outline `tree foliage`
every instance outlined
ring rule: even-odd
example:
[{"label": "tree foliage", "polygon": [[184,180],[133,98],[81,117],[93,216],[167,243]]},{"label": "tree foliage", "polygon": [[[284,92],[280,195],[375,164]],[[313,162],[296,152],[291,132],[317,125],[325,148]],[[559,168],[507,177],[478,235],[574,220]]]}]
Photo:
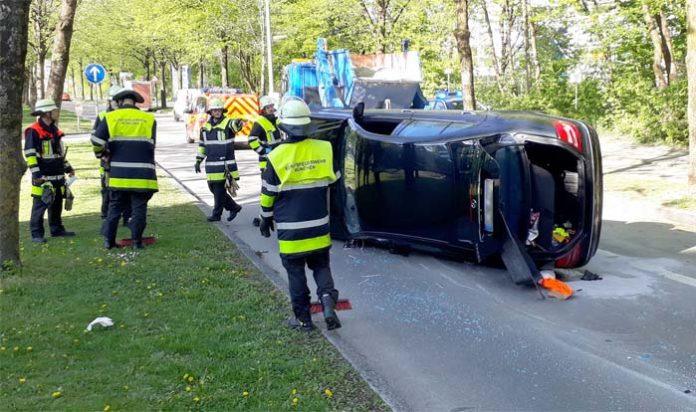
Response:
[{"label": "tree foliage", "polygon": [[[617,129],[642,141],[666,141],[679,144],[686,143],[686,7],[682,1],[658,0],[607,1],[552,0],[545,6],[530,0],[471,0],[469,16],[477,98],[483,105],[499,109],[539,110],[586,120],[594,124]],[[98,61],[114,72],[127,71],[146,79],[162,62],[177,68],[185,64],[193,67],[193,84],[220,85],[224,75],[231,86],[259,93],[264,91],[265,46],[263,41],[262,0],[184,0],[176,2],[161,0],[83,0],[76,21],[72,64]],[[429,95],[446,87],[446,72],[451,72],[450,85],[461,84],[455,36],[456,14],[455,1],[421,0],[279,0],[271,2],[271,11],[275,84],[279,84],[282,68],[293,59],[313,57],[318,37],[326,38],[330,48],[345,48],[354,53],[399,52],[402,39],[409,39],[411,48],[420,52],[423,65],[423,90]],[[662,86],[656,74],[661,70],[667,80]]]}]

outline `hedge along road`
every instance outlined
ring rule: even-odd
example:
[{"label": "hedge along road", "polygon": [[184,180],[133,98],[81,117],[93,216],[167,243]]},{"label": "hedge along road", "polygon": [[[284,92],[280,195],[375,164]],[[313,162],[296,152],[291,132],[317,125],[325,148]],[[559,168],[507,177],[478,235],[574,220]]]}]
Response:
[{"label": "hedge along road", "polygon": [[[684,245],[696,245],[696,233],[678,230],[634,211],[629,217],[625,212],[631,205],[605,205],[605,227],[599,252],[587,267],[605,279],[586,283],[574,275],[569,282],[578,293],[569,301],[540,300],[536,290],[514,286],[503,270],[463,263],[415,253],[405,257],[374,248],[345,248],[343,242],[335,241],[331,253],[333,274],[342,296],[351,300],[354,310],[340,312],[343,328],[325,334],[396,410],[449,411],[476,408],[487,410],[516,409],[553,410],[696,409],[696,329],[692,326],[696,315],[696,276],[693,269],[694,251],[684,250]],[[236,151],[241,177],[238,201],[245,207],[234,222],[217,225],[266,268],[267,275],[285,289],[286,281],[274,236],[265,240],[250,223],[257,214],[260,183],[256,154],[248,149]],[[185,143],[184,125],[161,115],[159,119],[157,162],[208,206],[213,203],[203,174],[195,175],[193,168],[196,145]]]}]

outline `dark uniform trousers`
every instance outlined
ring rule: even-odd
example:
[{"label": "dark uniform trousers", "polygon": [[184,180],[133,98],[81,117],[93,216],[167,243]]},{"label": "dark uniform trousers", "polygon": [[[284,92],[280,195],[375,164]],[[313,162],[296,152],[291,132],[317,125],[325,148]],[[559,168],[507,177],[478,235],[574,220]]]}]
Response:
[{"label": "dark uniform trousers", "polygon": [[242,208],[233,199],[227,191],[225,187],[225,181],[208,181],[208,186],[214,197],[214,207],[212,211],[212,217],[221,217],[223,210],[233,211],[238,211]]},{"label": "dark uniform trousers", "polygon": [[115,242],[120,217],[130,206],[131,214],[129,225],[131,232],[131,238],[135,241],[140,241],[146,225],[147,215],[147,204],[154,193],[148,192],[139,192],[131,191],[109,190],[109,206],[107,216],[103,223],[102,233],[111,243]]},{"label": "dark uniform trousers", "polygon": [[[102,198],[101,209],[101,218],[104,219],[106,218],[108,213],[109,195],[110,191],[106,185],[106,176],[102,175],[101,178],[101,194]],[[131,212],[130,203],[127,204],[123,214],[124,225],[128,222],[131,216]]]},{"label": "dark uniform trousers", "polygon": [[311,315],[309,311],[310,305],[310,291],[307,285],[307,281],[305,273],[305,265],[307,265],[312,272],[317,286],[317,295],[320,299],[324,294],[329,294],[333,297],[334,301],[338,301],[338,291],[334,288],[334,284],[330,268],[329,249],[319,251],[298,257],[288,256],[281,256],[282,263],[288,274],[289,288],[293,311],[296,318],[303,322],[311,322]]},{"label": "dark uniform trousers", "polygon": [[44,237],[45,232],[44,227],[44,214],[48,208],[48,221],[51,234],[56,234],[65,231],[62,221],[62,213],[64,194],[64,181],[52,182],[54,189],[54,201],[50,206],[43,202],[40,197],[33,197],[33,203],[30,221],[30,230],[33,238],[39,238]]}]

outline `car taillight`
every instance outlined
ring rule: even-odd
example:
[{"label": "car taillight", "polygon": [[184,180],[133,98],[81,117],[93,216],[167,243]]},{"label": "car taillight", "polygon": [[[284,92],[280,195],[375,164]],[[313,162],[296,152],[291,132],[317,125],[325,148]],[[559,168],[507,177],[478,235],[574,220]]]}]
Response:
[{"label": "car taillight", "polygon": [[559,268],[572,268],[576,267],[577,263],[581,260],[583,251],[581,243],[578,243],[571,251],[559,259],[555,261],[555,266]]},{"label": "car taillight", "polygon": [[579,153],[583,152],[582,136],[578,128],[575,124],[565,121],[560,120],[553,123],[556,131],[557,137],[561,140],[573,146]]}]

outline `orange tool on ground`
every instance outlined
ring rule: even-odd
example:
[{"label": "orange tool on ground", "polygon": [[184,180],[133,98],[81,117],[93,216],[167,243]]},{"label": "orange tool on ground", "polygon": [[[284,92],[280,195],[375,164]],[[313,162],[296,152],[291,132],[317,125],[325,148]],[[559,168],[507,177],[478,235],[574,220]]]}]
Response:
[{"label": "orange tool on ground", "polygon": [[564,282],[554,278],[543,278],[539,281],[539,285],[544,289],[546,289],[549,296],[561,300],[565,300],[569,298],[573,295],[573,289],[569,285]]},{"label": "orange tool on ground", "polygon": [[[348,299],[339,299],[334,309],[338,311],[343,310],[348,310],[352,309],[352,305]],[[312,301],[310,305],[310,312],[313,314],[317,313],[321,313],[323,310],[321,303],[316,301]]]}]

